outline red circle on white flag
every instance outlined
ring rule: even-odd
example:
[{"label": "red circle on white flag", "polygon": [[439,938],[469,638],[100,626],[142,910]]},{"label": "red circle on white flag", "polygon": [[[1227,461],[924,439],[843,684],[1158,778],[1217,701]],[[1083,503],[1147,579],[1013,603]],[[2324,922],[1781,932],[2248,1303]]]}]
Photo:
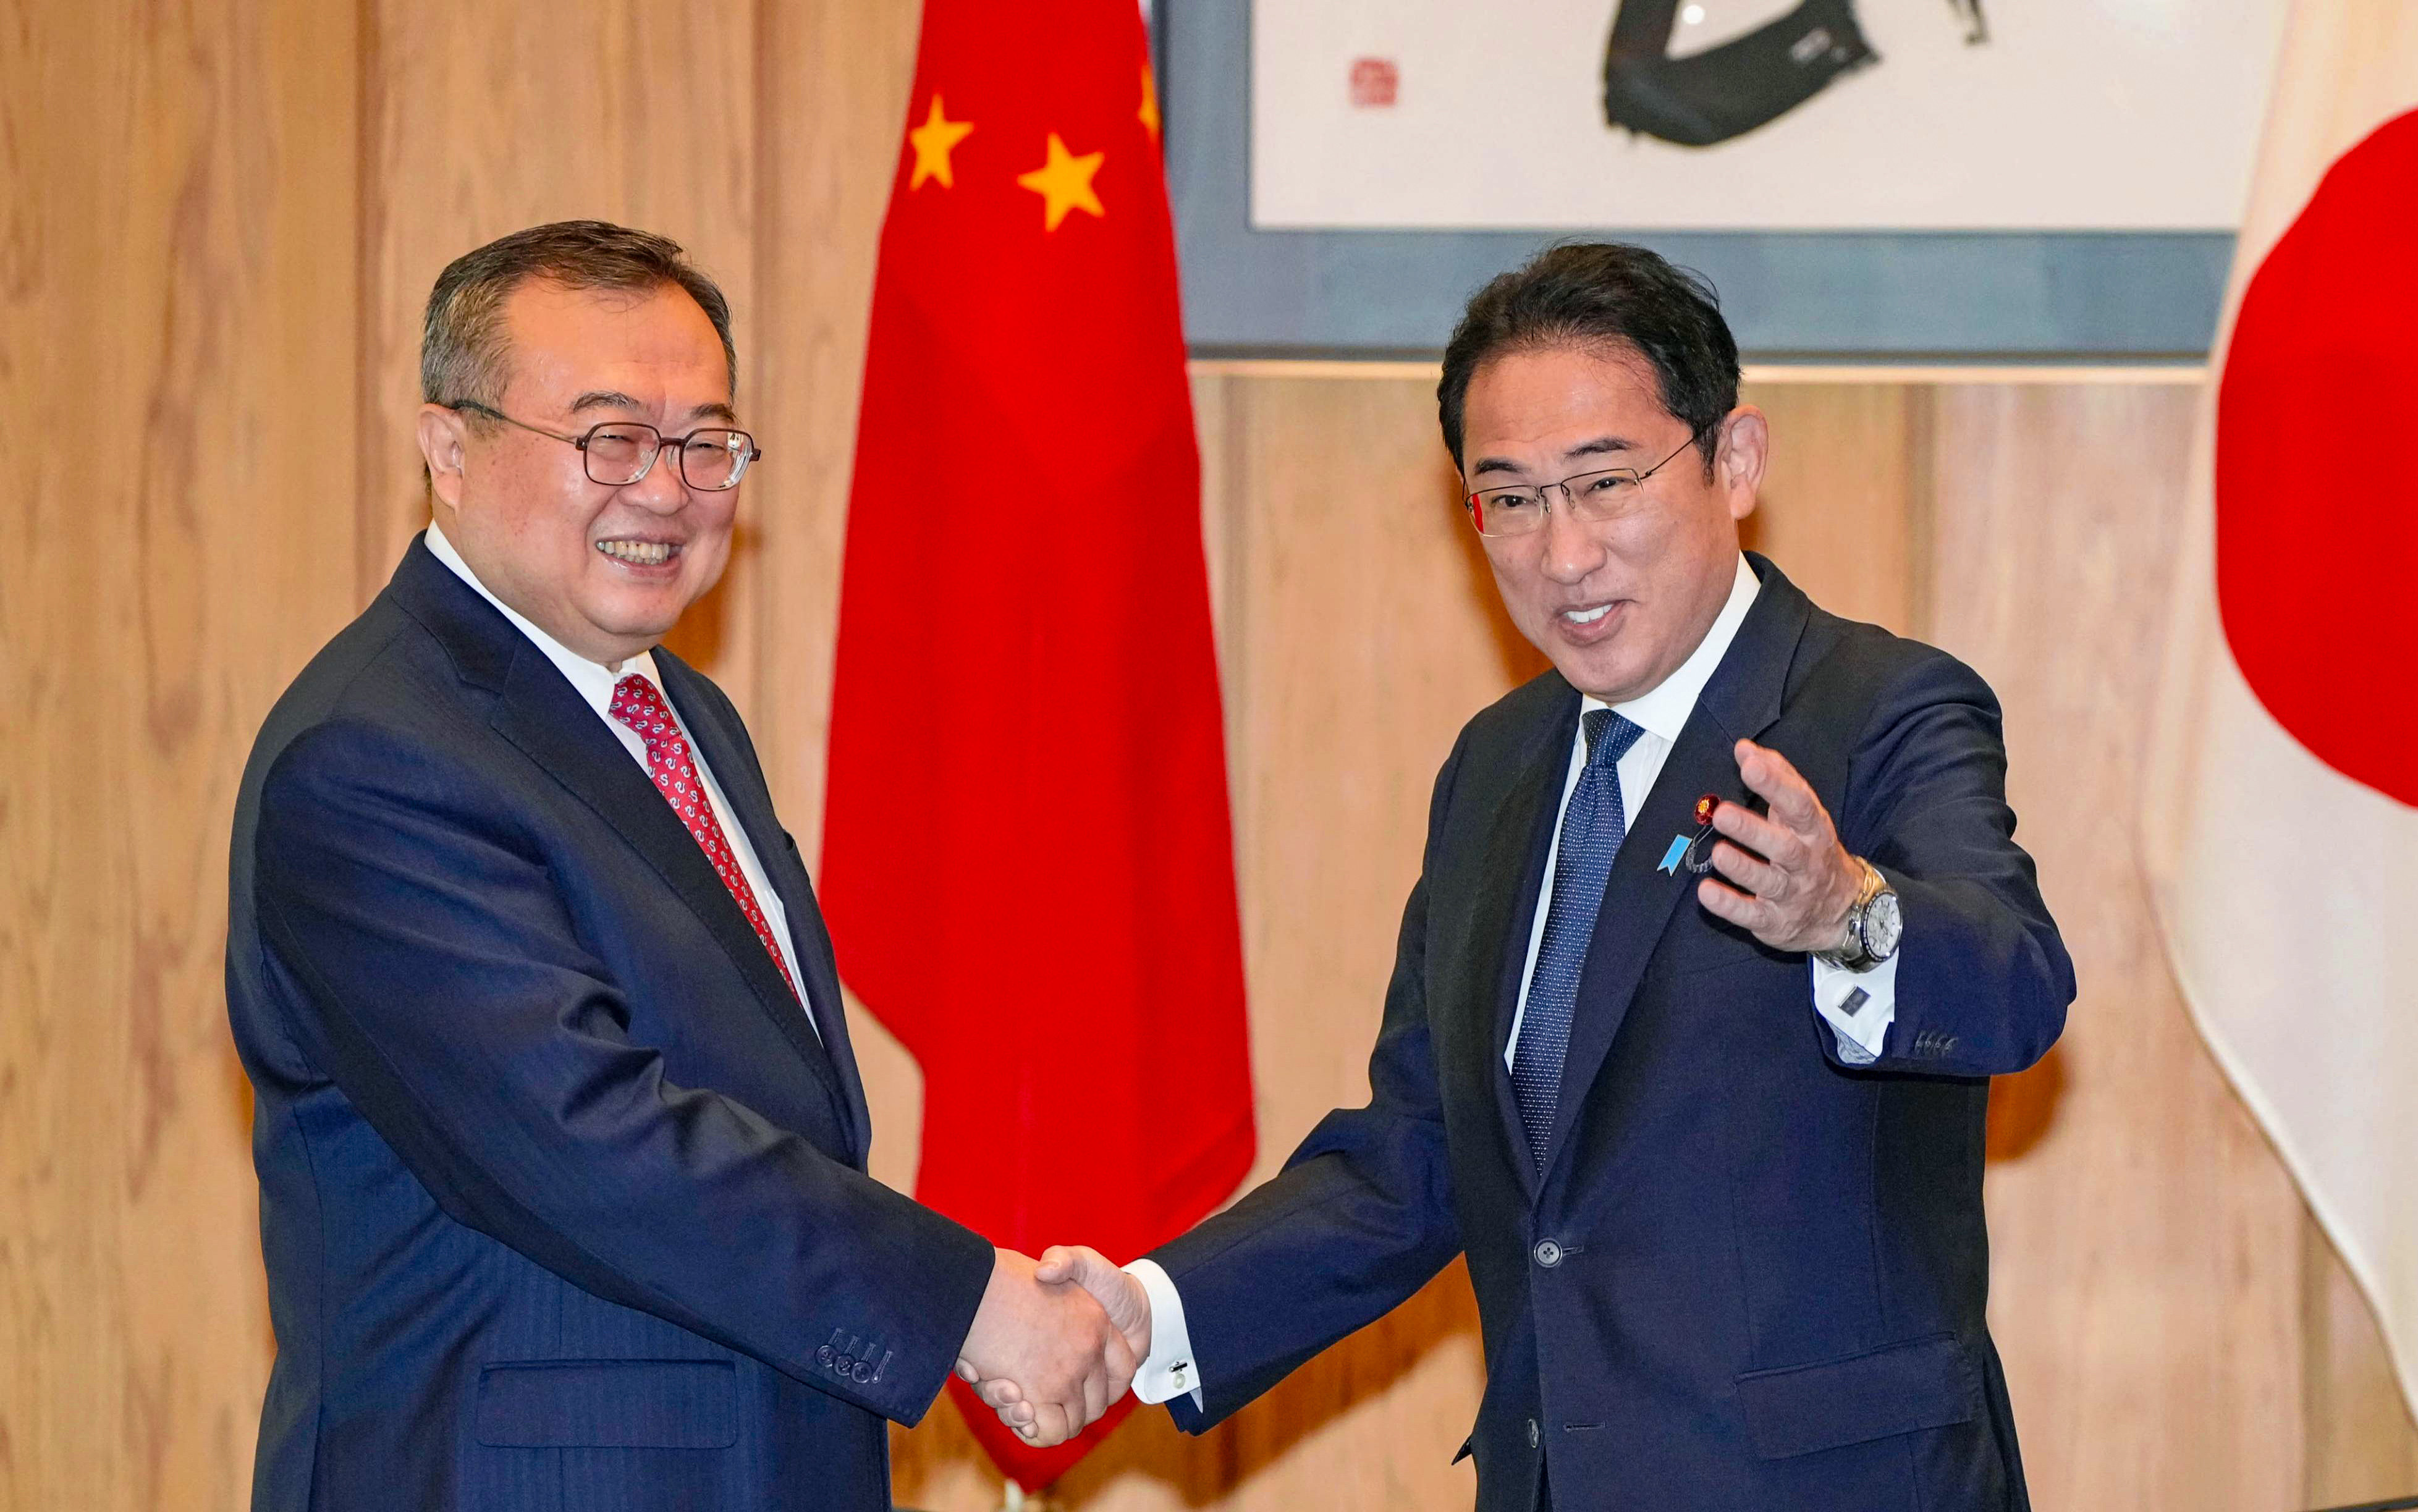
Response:
[{"label": "red circle on white flag", "polygon": [[2297,741],[2330,767],[2406,804],[2418,805],[2418,460],[2410,440],[2418,429],[2418,111],[2393,119],[2337,160],[2246,287],[2219,387],[2214,465],[2216,584],[2224,633],[2234,659],[2261,704]]}]

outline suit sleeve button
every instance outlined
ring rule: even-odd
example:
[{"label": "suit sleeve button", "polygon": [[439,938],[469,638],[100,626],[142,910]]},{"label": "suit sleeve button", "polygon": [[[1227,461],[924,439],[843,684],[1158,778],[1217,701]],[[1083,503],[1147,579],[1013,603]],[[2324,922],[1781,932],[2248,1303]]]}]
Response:
[{"label": "suit sleeve button", "polygon": [[1539,1266],[1546,1268],[1555,1267],[1562,1261],[1564,1251],[1554,1240],[1547,1239],[1538,1242],[1532,1250],[1533,1258]]}]

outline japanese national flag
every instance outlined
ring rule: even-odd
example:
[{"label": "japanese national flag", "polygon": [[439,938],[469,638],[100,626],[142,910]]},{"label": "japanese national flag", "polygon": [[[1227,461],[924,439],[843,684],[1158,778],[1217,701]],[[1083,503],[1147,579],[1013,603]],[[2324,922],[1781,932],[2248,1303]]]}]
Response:
[{"label": "japanese national flag", "polygon": [[2290,20],[2195,457],[2194,500],[2144,802],[2145,859],[2178,977],[2208,1044],[2266,1129],[2378,1314],[2406,1395],[2418,1405],[2418,8],[2405,0],[2300,0]]}]

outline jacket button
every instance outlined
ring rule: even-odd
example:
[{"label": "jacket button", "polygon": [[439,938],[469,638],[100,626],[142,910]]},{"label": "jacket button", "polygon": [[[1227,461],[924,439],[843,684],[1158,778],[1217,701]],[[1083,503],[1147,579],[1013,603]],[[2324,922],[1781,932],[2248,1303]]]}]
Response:
[{"label": "jacket button", "polygon": [[1564,1251],[1554,1240],[1547,1239],[1538,1242],[1532,1250],[1533,1258],[1539,1266],[1546,1268],[1555,1267],[1562,1261]]},{"label": "jacket button", "polygon": [[1540,1433],[1538,1422],[1533,1418],[1526,1421],[1526,1434],[1528,1445],[1533,1449],[1538,1446],[1540,1442]]}]

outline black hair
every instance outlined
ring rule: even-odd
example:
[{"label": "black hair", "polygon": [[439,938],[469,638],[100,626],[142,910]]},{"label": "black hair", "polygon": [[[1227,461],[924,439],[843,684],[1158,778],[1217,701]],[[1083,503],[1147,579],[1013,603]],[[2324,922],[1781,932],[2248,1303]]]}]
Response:
[{"label": "black hair", "polygon": [[1521,267],[1497,276],[1472,298],[1446,345],[1437,396],[1444,439],[1457,466],[1462,465],[1463,412],[1468,388],[1477,370],[1490,359],[1515,352],[1559,347],[1602,347],[1633,350],[1652,367],[1664,408],[1689,426],[1710,478],[1721,422],[1737,405],[1740,374],[1736,341],[1720,311],[1718,294],[1706,279],[1639,246],[1618,243],[1573,242],[1550,247]]}]

